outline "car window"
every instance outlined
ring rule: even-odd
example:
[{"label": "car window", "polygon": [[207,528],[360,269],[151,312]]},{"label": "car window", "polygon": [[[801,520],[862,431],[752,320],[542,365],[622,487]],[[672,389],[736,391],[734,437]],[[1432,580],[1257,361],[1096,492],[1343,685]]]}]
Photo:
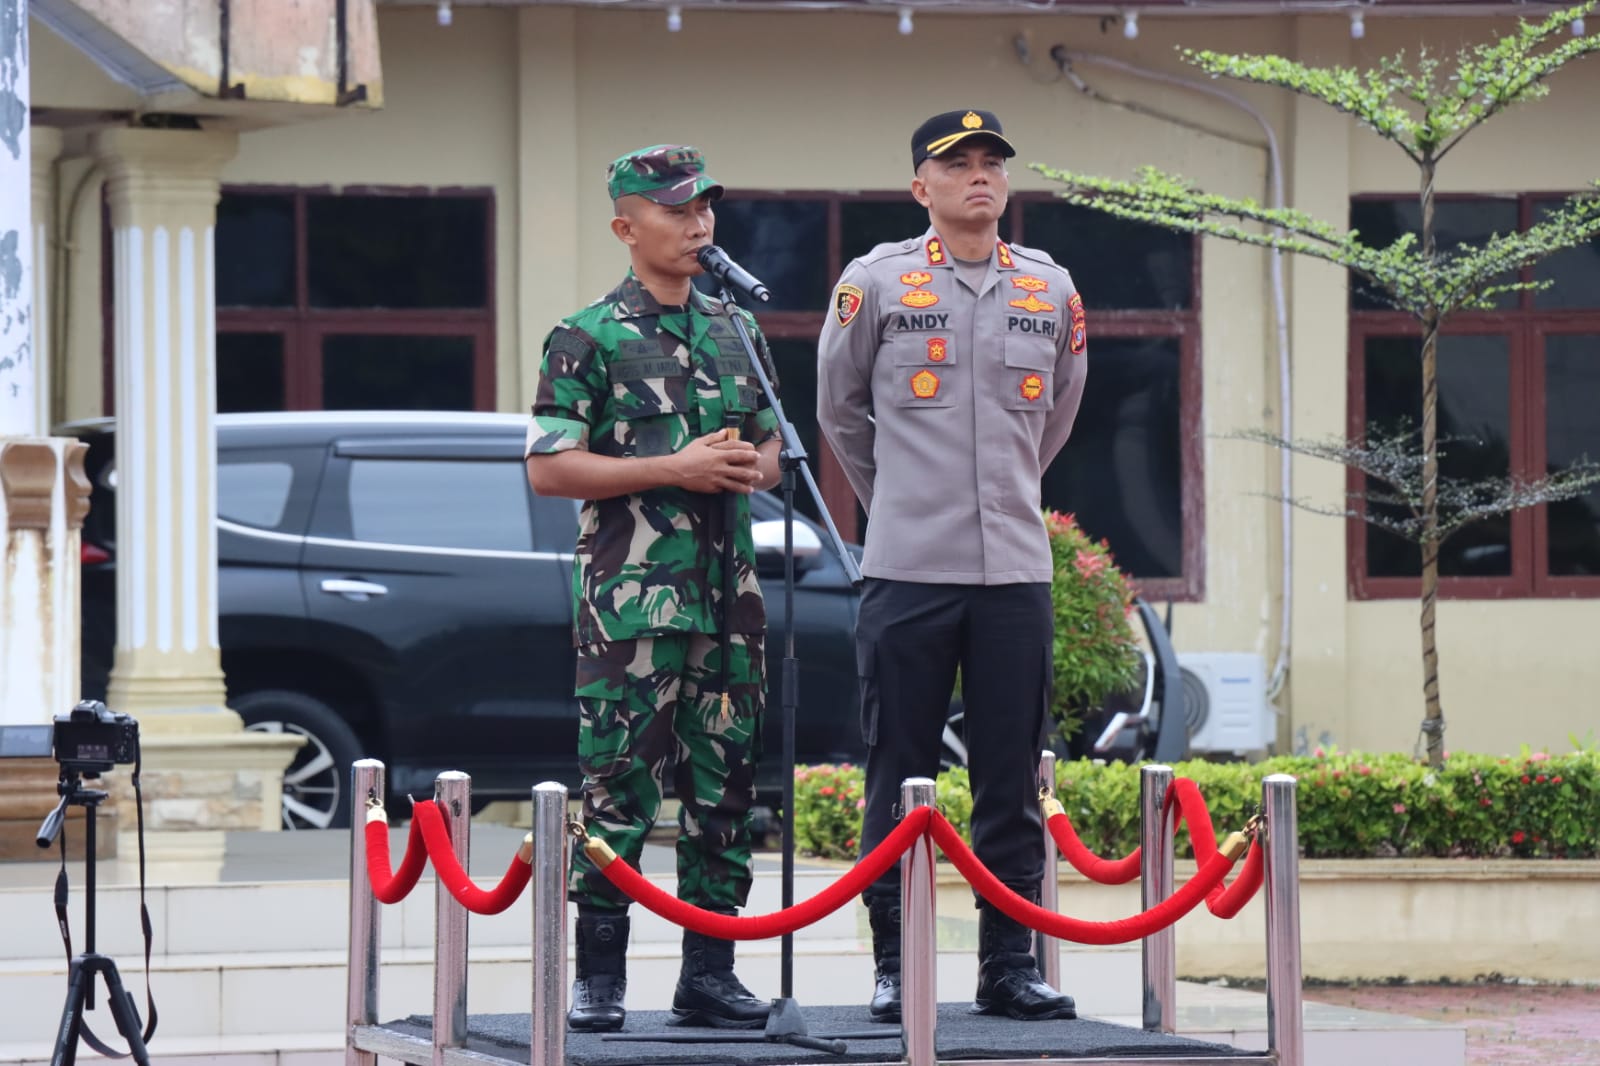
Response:
[{"label": "car window", "polygon": [[217,472],[217,509],[220,518],[263,529],[276,529],[281,525],[290,496],[294,470],[290,463],[273,461],[233,462],[219,461]]},{"label": "car window", "polygon": [[356,459],[350,464],[349,505],[353,537],[361,541],[458,549],[532,551],[532,534],[526,477],[521,463],[501,460],[481,461],[392,459]]}]

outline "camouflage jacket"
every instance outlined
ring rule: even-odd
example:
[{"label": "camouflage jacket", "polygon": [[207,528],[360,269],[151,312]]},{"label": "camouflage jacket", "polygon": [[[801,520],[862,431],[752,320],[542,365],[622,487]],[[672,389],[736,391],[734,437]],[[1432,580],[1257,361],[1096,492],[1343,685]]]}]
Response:
[{"label": "camouflage jacket", "polygon": [[[727,412],[740,416],[741,438],[757,445],[777,435],[777,424],[722,303],[692,290],[688,306],[662,307],[631,272],[613,292],[564,320],[546,338],[535,387],[526,454],[548,454],[579,448],[618,458],[676,453],[697,437],[724,427]],[[683,632],[722,632],[724,496],[665,486],[642,493],[583,502],[573,580],[575,640],[580,644]],[[735,526],[736,593],[727,628],[736,633],[762,633],[766,616],[755,572],[748,499],[739,496]],[[765,369],[776,385],[770,352],[751,315],[739,310],[755,341]]]}]

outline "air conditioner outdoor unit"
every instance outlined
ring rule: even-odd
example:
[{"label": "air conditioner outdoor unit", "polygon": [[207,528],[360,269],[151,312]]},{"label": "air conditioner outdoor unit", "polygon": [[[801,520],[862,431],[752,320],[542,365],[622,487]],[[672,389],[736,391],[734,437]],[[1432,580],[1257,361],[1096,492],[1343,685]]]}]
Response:
[{"label": "air conditioner outdoor unit", "polygon": [[1257,653],[1178,653],[1183,685],[1185,710],[1190,732],[1190,747],[1192,751],[1229,752],[1257,751],[1270,747],[1276,740],[1275,714],[1266,699],[1264,661]]}]

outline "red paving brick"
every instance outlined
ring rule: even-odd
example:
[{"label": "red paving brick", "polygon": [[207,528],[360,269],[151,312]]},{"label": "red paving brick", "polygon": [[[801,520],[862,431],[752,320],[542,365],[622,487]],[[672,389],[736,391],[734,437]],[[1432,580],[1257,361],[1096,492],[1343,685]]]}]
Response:
[{"label": "red paving brick", "polygon": [[1475,1066],[1600,1066],[1600,986],[1537,986],[1486,983],[1465,985],[1404,985],[1308,986],[1303,993],[1305,1000],[1465,1025],[1467,1039],[1466,1064]]}]

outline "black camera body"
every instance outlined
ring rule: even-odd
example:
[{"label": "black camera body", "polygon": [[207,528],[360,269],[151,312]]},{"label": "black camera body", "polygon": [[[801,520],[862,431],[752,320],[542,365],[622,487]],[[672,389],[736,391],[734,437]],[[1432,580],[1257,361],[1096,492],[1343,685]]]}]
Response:
[{"label": "black camera body", "polygon": [[54,717],[53,749],[56,761],[65,769],[91,775],[109,771],[116,765],[136,763],[139,758],[139,732],[137,720],[128,714],[113,712],[101,701],[84,699],[67,714]]}]

